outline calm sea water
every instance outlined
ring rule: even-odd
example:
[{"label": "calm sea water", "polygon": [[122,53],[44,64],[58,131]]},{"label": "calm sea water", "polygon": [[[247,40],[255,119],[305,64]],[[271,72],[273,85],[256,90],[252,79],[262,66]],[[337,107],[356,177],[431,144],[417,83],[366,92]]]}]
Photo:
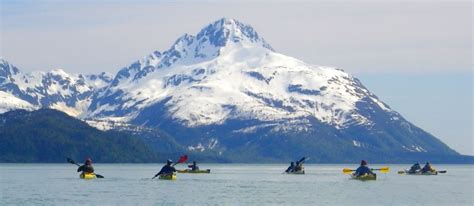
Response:
[{"label": "calm sea water", "polygon": [[106,176],[106,179],[84,180],[79,179],[74,165],[66,164],[0,164],[0,185],[1,205],[474,205],[473,165],[434,165],[441,170],[449,170],[446,174],[435,176],[413,176],[399,175],[396,171],[401,170],[409,165],[389,165],[392,171],[387,174],[379,173],[377,181],[364,182],[351,179],[340,171],[345,167],[354,167],[358,165],[305,165],[306,175],[286,175],[281,173],[288,165],[279,164],[261,165],[237,164],[202,164],[200,169],[211,168],[211,174],[178,174],[178,180],[174,181],[152,180],[150,179],[162,165],[156,164],[95,164],[96,173]]}]

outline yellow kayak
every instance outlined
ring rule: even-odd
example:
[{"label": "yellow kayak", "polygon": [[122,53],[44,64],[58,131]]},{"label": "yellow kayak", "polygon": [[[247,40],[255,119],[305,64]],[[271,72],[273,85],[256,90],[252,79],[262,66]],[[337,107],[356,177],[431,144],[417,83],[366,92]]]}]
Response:
[{"label": "yellow kayak", "polygon": [[161,180],[176,180],[177,178],[177,177],[176,173],[171,174],[173,175],[160,175],[159,178]]},{"label": "yellow kayak", "polygon": [[376,180],[376,174],[372,175],[371,174],[367,174],[360,176],[356,176],[353,174],[351,175],[352,179],[363,180],[361,181],[372,180]]},{"label": "yellow kayak", "polygon": [[95,179],[96,177],[97,176],[93,173],[82,173],[81,175],[80,173],[80,178],[83,179]]},{"label": "yellow kayak", "polygon": [[184,170],[177,170],[178,173],[193,173],[197,174],[210,173],[210,169],[204,170],[194,170],[186,169]]}]

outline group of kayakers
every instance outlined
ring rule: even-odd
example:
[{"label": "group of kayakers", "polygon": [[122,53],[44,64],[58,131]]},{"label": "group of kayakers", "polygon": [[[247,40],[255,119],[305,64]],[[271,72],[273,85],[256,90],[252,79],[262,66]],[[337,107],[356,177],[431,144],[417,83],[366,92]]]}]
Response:
[{"label": "group of kayakers", "polygon": [[[295,162],[291,162],[289,167],[285,170],[285,173],[292,174],[304,174],[303,163],[306,158],[304,157],[300,160]],[[375,175],[373,171],[367,166],[368,164],[366,160],[362,160],[360,166],[355,171],[353,175],[357,176],[370,175]]]},{"label": "group of kayakers", "polygon": [[[168,159],[166,163],[167,164],[162,167],[162,169],[153,177],[157,177],[161,175],[164,176],[170,176],[177,172],[177,171],[175,168],[172,160]],[[188,169],[189,167],[191,171],[199,171],[199,167],[197,165],[196,161],[192,161],[194,162],[190,165],[188,165]]]},{"label": "group of kayakers", "polygon": [[[408,174],[419,174],[432,173],[437,172],[428,161],[423,167],[417,162],[404,172]],[[374,169],[369,168],[367,160],[361,160],[360,166],[355,170],[349,170],[354,171],[351,175],[355,177],[368,176],[375,176]],[[291,162],[289,167],[285,171],[285,173],[292,174],[304,174],[304,170],[303,163],[308,158],[304,157],[296,162]],[[171,176],[177,172],[175,168],[176,162],[174,165],[172,160],[168,159],[165,164],[161,169],[154,177],[163,176]],[[78,166],[77,172],[82,172],[82,174],[94,174],[94,169],[92,165],[92,159],[87,158],[83,165]],[[192,164],[188,165],[188,172],[199,171],[199,168],[195,160]]]},{"label": "group of kayakers", "polygon": [[[355,176],[374,175],[376,174],[368,167],[368,164],[366,160],[362,160],[360,165],[355,171],[353,174]],[[285,173],[292,174],[296,173],[297,175],[299,171],[300,172],[303,172],[300,174],[304,174],[303,163],[303,162],[306,158],[302,158],[303,161],[297,161],[295,162],[291,162],[289,167],[285,170]]]},{"label": "group of kayakers", "polygon": [[409,170],[406,172],[409,174],[425,173],[434,172],[436,171],[431,165],[429,162],[426,162],[426,163],[422,169],[420,165],[417,161],[415,164],[411,166]]},{"label": "group of kayakers", "polygon": [[307,159],[308,158],[304,157],[299,160],[295,162],[291,162],[289,167],[285,170],[285,173],[292,174],[304,174],[304,169],[303,164]]},{"label": "group of kayakers", "polygon": [[[356,170],[346,169],[343,170],[344,173],[351,174],[355,178],[368,176],[370,178],[371,176],[374,180],[376,176],[373,170],[378,170],[386,174],[389,170],[388,166],[378,169],[369,168],[367,160],[361,160],[360,165]],[[445,173],[447,171],[436,171],[428,161],[422,168],[418,162],[417,162],[407,170],[398,172],[401,174],[403,173],[410,174],[437,174],[438,172]],[[304,157],[299,161],[291,162],[289,167],[285,171],[285,173],[290,174],[304,174],[303,162],[307,159]]]},{"label": "group of kayakers", "polygon": [[296,160],[296,165],[295,162],[291,162],[290,165],[285,172],[287,173],[291,173],[304,172],[303,167],[302,163],[301,163],[297,161]]},{"label": "group of kayakers", "polygon": [[[165,164],[161,169],[154,177],[163,176],[168,176],[172,175],[178,171],[175,168],[172,160],[168,159]],[[81,175],[88,174],[92,174],[94,173],[94,169],[92,165],[92,160],[91,158],[87,158],[84,163],[84,164],[79,166],[77,170],[77,172],[82,172]],[[199,171],[199,167],[196,162],[197,161],[193,161],[192,164],[188,165],[189,171]]]}]

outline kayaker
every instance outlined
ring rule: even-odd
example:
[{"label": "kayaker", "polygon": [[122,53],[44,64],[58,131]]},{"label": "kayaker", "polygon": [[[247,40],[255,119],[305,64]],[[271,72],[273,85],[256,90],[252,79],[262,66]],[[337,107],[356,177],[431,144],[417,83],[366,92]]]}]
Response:
[{"label": "kayaker", "polygon": [[302,162],[298,161],[296,161],[296,163],[294,167],[293,172],[298,172],[303,170]]},{"label": "kayaker", "polygon": [[166,165],[162,167],[162,169],[154,176],[156,177],[163,174],[164,175],[172,175],[175,171],[176,173],[176,169],[171,164],[173,163],[172,160],[167,160],[167,161]]},{"label": "kayaker", "polygon": [[195,162],[194,160],[192,165],[188,165],[189,169],[190,167],[192,171],[198,171],[199,169],[199,168],[196,163],[196,160]]},{"label": "kayaker", "polygon": [[295,163],[293,162],[291,162],[289,168],[288,166],[287,170],[284,171],[287,173],[294,171],[295,165]]},{"label": "kayaker", "polygon": [[421,173],[434,172],[436,171],[431,165],[429,162],[426,162],[425,166],[421,169]]},{"label": "kayaker", "polygon": [[415,164],[411,166],[411,167],[408,171],[409,174],[412,174],[417,173],[422,169],[419,163],[417,161]]},{"label": "kayaker", "polygon": [[77,170],[77,172],[88,173],[93,173],[94,171],[94,169],[92,165],[92,160],[89,158],[88,157],[85,161],[84,165],[80,166]]},{"label": "kayaker", "polygon": [[358,176],[356,177],[362,176],[368,174],[374,175],[376,174],[372,172],[372,170],[366,165],[368,164],[367,161],[363,160],[362,160],[360,165],[359,168],[357,168],[356,172],[355,170],[354,176]]}]

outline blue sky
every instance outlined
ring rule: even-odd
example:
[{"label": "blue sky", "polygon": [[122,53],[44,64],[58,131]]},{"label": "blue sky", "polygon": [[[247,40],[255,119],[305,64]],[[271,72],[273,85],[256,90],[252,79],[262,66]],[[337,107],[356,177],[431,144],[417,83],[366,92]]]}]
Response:
[{"label": "blue sky", "polygon": [[73,73],[95,73],[102,71],[113,72],[156,50],[162,51],[168,49],[175,40],[184,33],[195,34],[204,26],[222,17],[230,17],[251,25],[279,52],[313,64],[339,67],[359,78],[362,83],[389,105],[421,128],[433,134],[461,153],[474,155],[473,146],[472,19],[472,3],[468,1],[368,1],[361,0],[345,1],[245,1],[151,1],[102,1],[98,3],[91,1],[15,1],[1,0],[1,46],[0,55],[24,71],[60,69]]},{"label": "blue sky", "polygon": [[473,74],[464,74],[393,74],[389,75],[369,74],[362,74],[358,76],[362,83],[372,92],[411,122],[439,138],[453,148],[465,154],[473,154],[472,150],[473,146],[472,138],[473,130],[473,124],[472,120],[473,114],[473,82],[472,84]]}]

